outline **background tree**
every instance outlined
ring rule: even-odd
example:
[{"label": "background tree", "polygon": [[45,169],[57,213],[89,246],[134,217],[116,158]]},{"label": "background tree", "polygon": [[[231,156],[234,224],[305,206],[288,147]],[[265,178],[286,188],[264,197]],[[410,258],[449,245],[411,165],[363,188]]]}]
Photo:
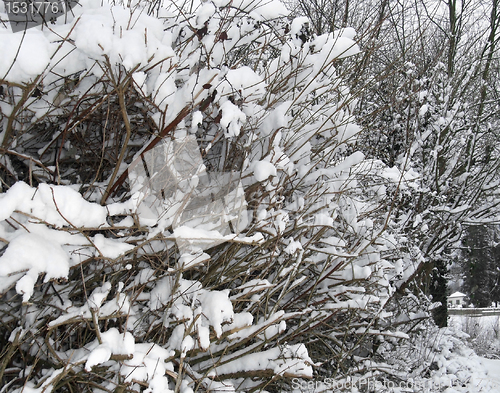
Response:
[{"label": "background tree", "polygon": [[498,283],[500,278],[498,252],[498,231],[495,227],[481,226],[468,227],[463,243],[464,248],[462,252],[462,273],[463,285],[462,290],[469,295],[470,301],[475,307],[490,307],[493,302],[498,302]]},{"label": "background tree", "polygon": [[[338,15],[348,15],[352,24],[360,33],[357,40],[364,51],[363,61],[357,64],[346,64],[345,70],[355,95],[357,86],[361,90],[356,113],[366,131],[363,150],[370,157],[380,160],[404,174],[416,174],[415,186],[403,192],[398,192],[398,201],[394,208],[394,216],[400,231],[407,234],[411,244],[420,250],[424,258],[415,270],[415,276],[426,292],[443,305],[433,313],[439,326],[446,324],[446,273],[456,246],[462,235],[462,225],[481,224],[496,221],[498,199],[489,185],[496,184],[498,169],[498,107],[495,103],[497,78],[491,74],[491,68],[496,61],[499,15],[496,1],[480,5],[463,2],[380,2],[370,15],[336,9]],[[339,19],[330,16],[332,11],[321,13],[315,3],[300,1],[300,8],[323,20],[316,25],[326,27],[326,20]],[[366,9],[363,1],[350,1],[347,6],[352,10]],[[365,20],[375,28],[365,35]],[[407,182],[405,175],[401,175],[401,182]],[[365,18],[355,19],[362,14]]]}]

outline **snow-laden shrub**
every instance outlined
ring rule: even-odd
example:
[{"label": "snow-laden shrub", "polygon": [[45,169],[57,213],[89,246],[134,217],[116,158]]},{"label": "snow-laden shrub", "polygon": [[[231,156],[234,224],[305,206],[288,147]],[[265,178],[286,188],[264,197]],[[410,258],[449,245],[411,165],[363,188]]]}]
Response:
[{"label": "snow-laden shrub", "polygon": [[352,28],[314,37],[305,18],[289,19],[282,3],[218,0],[180,4],[165,2],[104,5],[82,0],[65,21],[15,34],[0,26],[1,124],[1,149],[0,239],[5,245],[0,256],[1,324],[2,355],[0,378],[9,391],[127,391],[270,390],[289,384],[291,378],[310,378],[315,373],[332,376],[348,374],[376,352],[384,337],[406,338],[398,327],[423,315],[400,316],[395,326],[387,306],[398,284],[408,279],[420,261],[418,249],[404,249],[405,238],[392,233],[391,198],[399,190],[411,187],[414,174],[387,168],[381,161],[366,158],[355,147],[360,130],[352,114],[356,102],[337,73],[335,64],[359,52]]},{"label": "snow-laden shrub", "polygon": [[[365,361],[365,372],[350,380],[350,386],[358,387],[360,391],[372,391],[387,393],[396,391],[431,392],[484,392],[497,390],[495,382],[488,371],[484,366],[485,359],[480,357],[466,345],[468,335],[454,326],[447,328],[438,328],[430,319],[419,325],[417,334],[412,334],[409,340],[399,340],[395,337],[389,337],[379,348],[379,361],[374,364],[372,359]],[[337,386],[343,387],[349,384],[338,379]],[[350,391],[352,390],[339,388],[338,391]]]},{"label": "snow-laden shrub", "polygon": [[468,315],[453,315],[451,318],[450,325],[455,328],[459,329],[468,335],[468,342],[477,354],[486,357],[495,359],[500,357],[500,316],[484,316],[480,318]]}]

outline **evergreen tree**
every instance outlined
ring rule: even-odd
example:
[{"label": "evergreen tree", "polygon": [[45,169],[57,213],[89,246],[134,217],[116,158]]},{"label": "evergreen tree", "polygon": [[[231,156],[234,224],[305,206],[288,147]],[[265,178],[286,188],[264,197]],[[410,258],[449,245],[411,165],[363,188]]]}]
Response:
[{"label": "evergreen tree", "polygon": [[448,264],[446,259],[442,258],[435,261],[433,270],[432,271],[432,284],[430,288],[430,292],[433,301],[442,303],[439,306],[433,309],[433,319],[438,327],[446,327],[448,315],[447,298],[448,295],[447,290]]},{"label": "evergreen tree", "polygon": [[466,235],[463,241],[464,246],[463,275],[463,291],[468,294],[471,302],[475,307],[490,307],[493,300],[493,297],[496,292],[495,285],[498,278],[498,273],[496,275],[495,248],[493,241],[493,232],[492,228],[485,226],[471,226],[467,228]]}]

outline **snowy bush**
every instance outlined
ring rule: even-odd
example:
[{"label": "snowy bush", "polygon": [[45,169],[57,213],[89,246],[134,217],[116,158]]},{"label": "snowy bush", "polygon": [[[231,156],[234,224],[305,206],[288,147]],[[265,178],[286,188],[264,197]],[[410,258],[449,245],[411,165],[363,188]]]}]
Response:
[{"label": "snowy bush", "polygon": [[379,362],[376,369],[363,377],[367,379],[371,374],[378,383],[376,391],[384,393],[396,391],[398,387],[406,387],[407,391],[424,392],[485,392],[498,390],[496,384],[491,378],[483,365],[485,359],[479,357],[466,344],[468,335],[455,327],[443,328],[439,329],[430,321],[428,320],[419,326],[420,333],[412,335],[410,339],[398,343],[387,341],[380,347],[379,354],[385,359],[385,363]]},{"label": "snowy bush", "polygon": [[376,361],[367,362],[386,339],[405,339],[404,326],[426,317],[420,304],[408,305],[409,314],[389,305],[397,287],[410,278],[423,257],[395,231],[391,201],[397,191],[412,188],[415,174],[387,167],[381,160],[366,159],[356,146],[360,131],[353,116],[356,101],[335,68],[343,59],[359,53],[351,28],[315,37],[306,18],[287,19],[287,9],[279,2],[224,1],[105,4],[82,0],[67,19],[18,34],[0,26],[1,140],[0,240],[5,244],[0,257],[1,327],[2,359],[0,363],[0,379],[8,391],[110,391],[185,392],[202,390],[245,391],[286,388],[292,378],[308,378],[317,375],[344,376],[359,368],[377,369]]},{"label": "snowy bush", "polygon": [[475,352],[483,356],[491,358],[500,358],[500,316],[484,316],[480,317],[476,316],[458,315],[452,316],[450,325],[462,331],[468,335],[468,341]]}]

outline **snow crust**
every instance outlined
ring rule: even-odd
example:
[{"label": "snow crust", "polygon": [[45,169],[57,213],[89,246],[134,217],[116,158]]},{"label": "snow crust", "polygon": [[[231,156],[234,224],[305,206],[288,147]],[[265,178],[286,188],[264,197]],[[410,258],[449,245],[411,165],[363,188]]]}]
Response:
[{"label": "snow crust", "polygon": [[135,353],[135,340],[132,334],[128,332],[121,334],[116,328],[112,328],[107,331],[100,334],[102,341],[88,356],[85,366],[85,371],[91,371],[92,367],[107,362],[113,354],[126,355],[131,355]]},{"label": "snow crust", "polygon": [[254,162],[253,167],[253,173],[257,181],[262,181],[266,180],[270,177],[272,176],[276,176],[277,172],[275,167],[271,162],[265,161],[257,161],[259,162]]},{"label": "snow crust", "polygon": [[44,282],[47,282],[53,279],[66,278],[69,272],[69,256],[60,246],[49,241],[45,238],[36,234],[29,233],[25,233],[16,237],[10,242],[8,247],[4,254],[0,257],[0,290],[3,291],[17,281],[16,286],[17,293],[22,294],[24,303],[29,300],[33,292],[33,288],[37,280],[40,273],[45,273]]},{"label": "snow crust", "polygon": [[70,226],[78,227],[82,226],[95,227],[106,225],[107,212],[105,207],[86,201],[77,191],[70,187],[42,184],[36,189],[29,186],[23,182],[17,182],[5,193],[0,195],[0,219],[5,220],[16,210],[32,215],[40,220],[57,227]]},{"label": "snow crust", "polygon": [[[0,234],[10,242],[5,252],[0,258],[0,291],[5,291],[15,283],[17,293],[22,294],[24,303],[28,301],[40,274],[44,274],[44,282],[67,278],[71,266],[94,254],[109,258],[115,259],[135,247],[120,240],[106,238],[101,234],[97,234],[92,238],[85,238],[76,230],[81,227],[94,228],[107,227],[108,210],[98,204],[85,200],[80,193],[71,187],[41,184],[35,189],[22,182],[17,182],[6,193],[0,194],[0,219],[5,220],[14,215],[19,215],[23,219],[34,217],[16,232],[6,232],[0,227]],[[49,228],[49,226],[57,228],[67,228],[75,231],[61,232]]]}]

